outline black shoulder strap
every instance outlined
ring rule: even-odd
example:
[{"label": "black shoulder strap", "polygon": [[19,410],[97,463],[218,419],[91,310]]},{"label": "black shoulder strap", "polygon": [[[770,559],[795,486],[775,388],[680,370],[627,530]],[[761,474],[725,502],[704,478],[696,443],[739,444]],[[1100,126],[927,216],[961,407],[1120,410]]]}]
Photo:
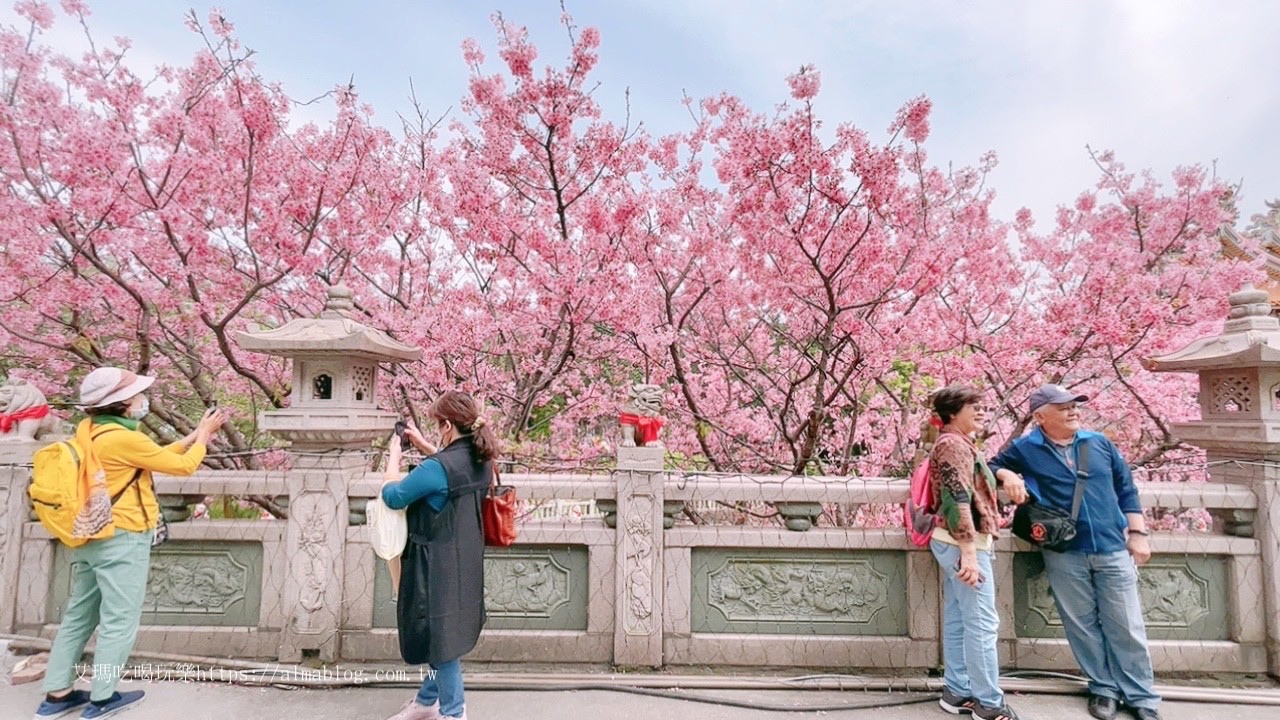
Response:
[{"label": "black shoulder strap", "polygon": [[1089,444],[1087,440],[1081,439],[1077,445],[1076,480],[1074,489],[1071,513],[1070,517],[1073,522],[1077,519],[1081,505],[1088,474]]},{"label": "black shoulder strap", "polygon": [[140,509],[143,515],[145,522],[150,523],[149,513],[147,512],[140,485],[140,477],[144,471],[142,468],[138,468],[126,488],[121,490],[121,494],[131,485],[136,491]]},{"label": "black shoulder strap", "polygon": [[139,498],[141,501],[141,493],[139,480],[144,470],[140,468],[137,468],[131,480],[118,492],[110,498],[113,505],[120,497],[132,487],[138,488]]}]

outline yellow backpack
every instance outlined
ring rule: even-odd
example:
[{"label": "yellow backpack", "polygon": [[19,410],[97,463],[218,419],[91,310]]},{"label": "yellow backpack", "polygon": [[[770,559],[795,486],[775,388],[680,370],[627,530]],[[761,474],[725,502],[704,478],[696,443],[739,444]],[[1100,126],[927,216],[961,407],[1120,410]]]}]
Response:
[{"label": "yellow backpack", "polygon": [[[92,537],[77,537],[72,533],[75,520],[86,498],[87,487],[82,489],[79,472],[81,459],[86,455],[75,437],[43,447],[34,453],[32,475],[28,490],[37,519],[49,533],[70,547],[78,547],[89,541],[109,537],[114,533],[114,525],[110,524]],[[94,439],[111,430],[123,429],[113,425],[106,425],[92,434]],[[112,505],[121,496],[123,490],[111,498]]]}]

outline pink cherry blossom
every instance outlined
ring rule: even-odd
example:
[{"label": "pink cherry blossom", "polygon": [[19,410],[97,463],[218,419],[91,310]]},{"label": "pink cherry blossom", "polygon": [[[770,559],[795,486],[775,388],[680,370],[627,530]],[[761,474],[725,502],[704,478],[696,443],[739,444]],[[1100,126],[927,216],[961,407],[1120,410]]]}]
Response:
[{"label": "pink cherry blossom", "polygon": [[[194,411],[216,398],[245,410],[223,441],[238,451],[272,445],[250,419],[257,410],[287,403],[290,375],[285,361],[243,352],[234,333],[320,312],[328,285],[342,282],[355,290],[358,319],[425,350],[421,363],[384,369],[383,403],[417,414],[442,388],[460,386],[482,395],[513,456],[593,462],[615,442],[617,410],[631,382],[665,386],[665,440],[675,461],[696,468],[847,475],[903,474],[914,461],[930,391],[953,381],[980,385],[995,408],[986,447],[993,449],[1027,429],[1026,397],[1038,383],[1054,380],[1088,393],[1088,423],[1113,437],[1131,460],[1154,477],[1187,478],[1199,455],[1178,443],[1170,424],[1196,414],[1194,377],[1148,373],[1140,361],[1221,328],[1227,294],[1261,275],[1257,266],[1224,257],[1216,231],[1235,220],[1228,188],[1200,166],[1180,167],[1168,180],[1126,169],[1111,152],[1095,153],[1099,182],[1062,202],[1046,230],[1024,208],[1008,219],[992,214],[994,152],[942,169],[928,157],[930,98],[911,98],[893,115],[855,125],[826,111],[815,66],[776,80],[777,103],[758,108],[729,94],[683,99],[692,119],[679,131],[653,138],[634,117],[610,117],[597,98],[625,90],[597,83],[608,49],[598,31],[561,19],[572,41],[564,57],[545,62],[528,31],[495,17],[495,38],[462,42],[468,91],[448,123],[421,114],[392,131],[376,126],[356,90],[336,80],[327,121],[300,124],[286,88],[261,76],[221,11],[186,18],[196,37],[189,62],[142,74],[131,68],[126,38],[79,59],[51,51],[43,35],[61,17],[48,4],[25,0],[17,6],[28,27],[0,27],[0,80],[9,103],[0,115],[0,171],[11,191],[0,197],[1,341],[8,367],[20,367],[62,401],[89,366],[115,364],[158,375],[167,389],[150,421],[158,433],[185,434]],[[869,508],[840,515],[842,522],[893,523],[894,510]],[[83,3],[65,0],[62,15],[88,15]],[[1198,527],[1192,515],[1168,521]]]}]

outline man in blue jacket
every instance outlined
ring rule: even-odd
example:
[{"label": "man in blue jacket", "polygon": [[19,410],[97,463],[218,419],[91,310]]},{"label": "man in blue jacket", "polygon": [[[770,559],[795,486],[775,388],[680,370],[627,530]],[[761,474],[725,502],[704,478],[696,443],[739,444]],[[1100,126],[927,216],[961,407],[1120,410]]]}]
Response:
[{"label": "man in blue jacket", "polygon": [[1043,560],[1056,605],[1076,661],[1088,680],[1090,714],[1101,720],[1113,720],[1121,702],[1130,707],[1140,720],[1159,720],[1152,666],[1138,589],[1137,565],[1145,563],[1151,555],[1142,507],[1126,461],[1105,435],[1080,429],[1078,405],[1089,398],[1056,385],[1043,385],[1030,396],[1030,410],[1037,427],[1002,451],[989,465],[1001,480],[1024,476],[1028,493],[1042,504],[1070,512],[1079,464],[1083,459],[1086,485],[1077,521],[1077,536],[1066,552],[1043,551]]}]

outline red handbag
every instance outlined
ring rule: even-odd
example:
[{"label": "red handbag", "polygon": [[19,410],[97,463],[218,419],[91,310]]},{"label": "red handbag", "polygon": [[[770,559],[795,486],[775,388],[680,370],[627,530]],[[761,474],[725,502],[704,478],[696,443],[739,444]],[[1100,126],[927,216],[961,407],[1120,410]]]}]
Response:
[{"label": "red handbag", "polygon": [[495,466],[491,484],[486,495],[482,500],[482,522],[485,546],[504,547],[514,544],[516,540],[517,495],[515,487],[501,484],[499,472]]}]

